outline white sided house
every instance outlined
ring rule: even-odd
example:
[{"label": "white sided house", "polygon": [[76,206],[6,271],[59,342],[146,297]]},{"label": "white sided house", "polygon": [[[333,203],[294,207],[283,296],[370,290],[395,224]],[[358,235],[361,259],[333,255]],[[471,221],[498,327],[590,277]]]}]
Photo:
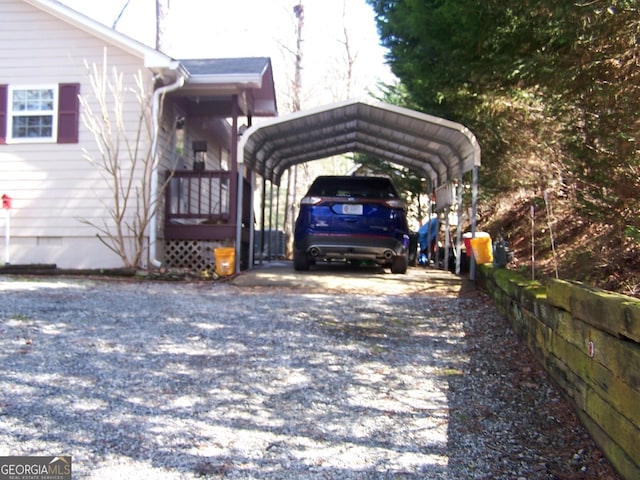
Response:
[{"label": "white sided house", "polygon": [[[116,197],[121,205],[126,194],[114,193],[113,176],[105,171],[105,159],[118,158],[118,170],[133,181],[123,224],[128,246],[136,243],[127,226],[135,223],[150,200],[149,212],[154,213],[143,232],[144,252],[137,267],[158,266],[204,269],[212,268],[214,247],[233,246],[248,261],[251,215],[249,174],[242,168],[238,171],[237,150],[240,122],[250,127],[253,117],[277,115],[272,69],[269,58],[205,59],[177,60],[136,41],[53,0],[4,0],[0,1],[0,141],[0,195],[10,199],[10,208],[0,211],[0,233],[4,236],[3,257],[12,265],[53,265],[66,269],[103,269],[125,267],[123,258],[103,243],[115,229]],[[120,106],[107,90],[104,101],[110,120],[103,121],[95,80],[114,82],[116,77],[122,79],[122,100]],[[102,133],[101,143],[89,127],[92,120]],[[247,194],[241,202],[236,199],[239,187]]]}]

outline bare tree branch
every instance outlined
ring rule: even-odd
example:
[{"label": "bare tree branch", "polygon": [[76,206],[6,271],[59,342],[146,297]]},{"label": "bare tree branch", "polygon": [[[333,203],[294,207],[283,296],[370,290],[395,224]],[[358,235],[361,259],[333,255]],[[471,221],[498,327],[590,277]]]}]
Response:
[{"label": "bare tree branch", "polygon": [[126,1],[122,8],[120,12],[114,21],[112,27],[114,29],[116,29],[117,25],[121,18],[123,14],[127,8],[130,2],[130,0],[126,0]]},{"label": "bare tree branch", "polygon": [[[87,67],[92,93],[80,97],[82,123],[94,137],[98,154],[94,155],[87,149],[83,150],[84,157],[96,168],[112,194],[110,200],[100,199],[107,213],[108,220],[97,221],[84,218],[78,219],[83,223],[95,227],[98,232],[97,237],[105,246],[118,255],[126,268],[137,268],[141,266],[146,247],[146,235],[152,215],[157,206],[151,199],[151,176],[153,165],[151,150],[152,125],[150,115],[152,94],[148,92],[142,72],[138,72],[134,78],[135,87],[128,87],[121,72],[114,68],[110,72],[107,63],[107,54],[105,49],[102,66],[94,65]],[[124,123],[124,107],[131,102],[132,94],[138,105],[138,116],[134,126]],[[160,192],[165,190],[167,182],[160,187]]]}]

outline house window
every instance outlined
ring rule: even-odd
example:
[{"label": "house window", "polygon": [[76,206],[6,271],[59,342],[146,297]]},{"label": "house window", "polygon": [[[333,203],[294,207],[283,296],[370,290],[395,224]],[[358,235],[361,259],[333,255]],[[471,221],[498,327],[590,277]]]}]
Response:
[{"label": "house window", "polygon": [[9,86],[8,118],[9,122],[8,135],[8,142],[31,142],[44,141],[48,142],[55,141],[57,132],[56,114],[57,110],[57,87],[19,87]]},{"label": "house window", "polygon": [[75,83],[33,86],[9,85],[0,85],[0,144],[11,143],[78,143],[79,111],[79,84]]}]

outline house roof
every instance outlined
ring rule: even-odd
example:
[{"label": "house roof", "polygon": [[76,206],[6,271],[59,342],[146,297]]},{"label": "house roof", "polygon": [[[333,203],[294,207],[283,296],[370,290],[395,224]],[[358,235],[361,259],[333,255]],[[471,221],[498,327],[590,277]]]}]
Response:
[{"label": "house roof", "polygon": [[265,57],[247,58],[199,59],[177,60],[122,33],[78,12],[56,0],[23,0],[26,2],[74,26],[115,46],[144,61],[144,66],[154,72],[161,75],[167,82],[171,82],[178,74],[185,77],[184,87],[174,95],[189,96],[201,100],[228,97],[237,94],[240,107],[245,113],[255,116],[277,116],[277,110],[272,68],[270,59]]},{"label": "house roof", "polygon": [[243,134],[239,148],[239,161],[243,162],[269,180],[279,185],[283,173],[293,165],[350,152],[366,153],[387,161],[408,167],[429,179],[433,188],[444,185],[480,165],[480,148],[474,135],[463,125],[444,119],[401,107],[367,99],[363,100],[351,100],[282,116],[254,125]]},{"label": "house roof", "polygon": [[165,69],[175,70],[180,65],[177,61],[157,50],[152,48],[97,21],[80,13],[56,0],[23,0],[26,2],[84,31],[118,47],[127,52],[135,56],[144,60],[144,66],[154,71]]}]

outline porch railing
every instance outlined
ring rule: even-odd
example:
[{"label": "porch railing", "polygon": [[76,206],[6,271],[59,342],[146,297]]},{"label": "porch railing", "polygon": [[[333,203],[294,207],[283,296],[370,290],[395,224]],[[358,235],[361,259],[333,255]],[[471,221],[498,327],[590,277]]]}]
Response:
[{"label": "porch railing", "polygon": [[182,221],[182,223],[198,223],[202,222],[221,223],[229,223],[230,210],[231,171],[176,171],[170,179],[166,192],[166,212],[168,221]]},{"label": "porch railing", "polygon": [[[165,193],[165,215],[164,228],[166,240],[234,240],[236,235],[237,185],[236,173],[229,171],[176,171],[166,175],[168,183]],[[245,231],[248,224],[250,209],[250,184],[244,179],[244,198],[242,207],[243,241],[248,241],[248,231]]]}]

